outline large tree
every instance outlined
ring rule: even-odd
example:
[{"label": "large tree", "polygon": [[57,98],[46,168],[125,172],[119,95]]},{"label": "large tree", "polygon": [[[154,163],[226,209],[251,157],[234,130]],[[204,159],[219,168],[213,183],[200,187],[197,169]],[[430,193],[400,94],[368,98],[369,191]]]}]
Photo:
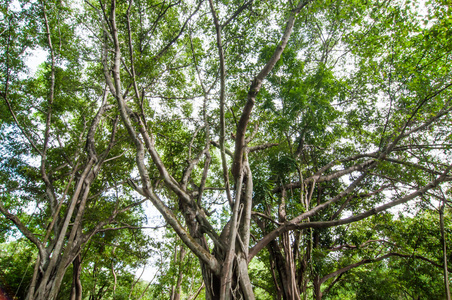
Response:
[{"label": "large tree", "polygon": [[[199,259],[207,299],[255,298],[247,266],[256,255],[267,254],[280,298],[297,299],[306,292],[308,281],[312,282],[316,299],[322,298],[322,279],[312,264],[313,257],[322,247],[322,230],[357,222],[423,196],[445,199],[441,191],[448,190],[452,165],[450,150],[452,33],[449,25],[452,16],[446,2],[414,3],[410,1],[186,1],[85,1],[81,3],[43,2],[14,8],[15,2],[3,3],[2,51],[2,135],[9,136],[2,151],[10,150],[0,170],[6,179],[0,211],[40,250],[29,298],[55,299],[62,276],[89,239],[141,200],[133,200],[129,187],[154,205],[185,246]],[[50,56],[40,72],[33,76],[23,71],[26,49],[43,48]],[[23,220],[28,211],[17,206],[19,200],[41,209],[37,230]],[[95,219],[95,211],[105,217]],[[19,35],[13,26],[22,27]]]},{"label": "large tree", "polygon": [[[6,2],[2,4],[2,16],[5,25],[2,29],[2,104],[1,139],[2,143],[0,212],[36,247],[38,253],[32,278],[28,285],[28,299],[55,299],[59,291],[64,275],[69,267],[73,264],[74,276],[74,299],[81,299],[80,270],[81,257],[84,246],[96,233],[115,229],[111,224],[125,222],[129,228],[140,225],[143,220],[127,211],[139,206],[145,199],[135,196],[121,186],[121,182],[127,179],[132,168],[123,135],[119,127],[119,118],[112,105],[108,103],[108,93],[104,84],[88,82],[86,75],[90,73],[83,65],[81,39],[76,33],[74,10],[55,3]],[[32,76],[25,68],[25,59],[30,52],[39,48],[44,49],[49,55]]]}]

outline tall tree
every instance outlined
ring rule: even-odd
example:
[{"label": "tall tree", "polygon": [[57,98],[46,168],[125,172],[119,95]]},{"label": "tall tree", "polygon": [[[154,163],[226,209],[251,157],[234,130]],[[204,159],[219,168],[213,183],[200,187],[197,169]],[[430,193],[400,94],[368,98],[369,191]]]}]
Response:
[{"label": "tall tree", "polygon": [[[74,11],[57,3],[41,2],[32,5],[26,2],[7,2],[2,4],[5,26],[1,32],[7,46],[2,49],[2,122],[1,126],[2,152],[2,195],[0,201],[0,211],[38,250],[33,276],[30,283],[27,299],[55,299],[67,268],[73,264],[76,272],[80,267],[80,254],[84,246],[93,236],[107,225],[120,220],[127,222],[126,212],[145,201],[136,197],[126,196],[127,192],[119,183],[128,179],[120,173],[128,174],[132,167],[127,158],[127,149],[121,146],[121,135],[118,131],[118,116],[111,110],[115,107],[108,103],[108,92],[102,84],[88,85],[83,77],[85,72],[80,49],[81,39],[76,34]],[[24,68],[26,55],[38,47],[44,48],[48,55],[47,59],[33,77]]]},{"label": "tall tree", "polygon": [[[125,2],[86,0],[76,7],[68,3],[44,3],[31,7],[24,4],[19,13],[32,12],[26,19],[39,30],[35,43],[48,51],[49,57],[41,73],[25,81],[19,76],[24,39],[19,41],[9,26],[2,34],[6,47],[2,69],[2,95],[9,119],[2,128],[4,135],[16,129],[7,146],[19,153],[27,151],[19,161],[26,169],[5,161],[2,173],[15,175],[4,188],[9,198],[2,201],[1,211],[41,250],[29,297],[55,297],[60,284],[59,279],[90,238],[124,211],[142,202],[131,198],[130,187],[145,200],[150,200],[182,242],[199,259],[207,299],[256,298],[248,270],[251,259],[266,250],[278,295],[286,299],[298,299],[307,293],[308,282],[313,282],[315,298],[322,298],[322,274],[313,262],[321,256],[326,229],[360,221],[426,195],[439,197],[437,186],[447,189],[452,165],[450,153],[451,69],[452,40],[448,23],[452,18],[446,2],[436,1],[420,5],[409,1],[235,1],[174,1],[130,0]],[[46,197],[45,212],[39,215],[51,225],[39,227],[45,239],[40,239],[22,220],[15,201],[40,193]],[[111,215],[100,220],[92,218],[96,211]],[[38,169],[27,162],[30,157],[40,161]],[[31,176],[23,170],[30,170],[34,180],[20,181]],[[422,9],[430,11],[428,18],[420,14]]]}]

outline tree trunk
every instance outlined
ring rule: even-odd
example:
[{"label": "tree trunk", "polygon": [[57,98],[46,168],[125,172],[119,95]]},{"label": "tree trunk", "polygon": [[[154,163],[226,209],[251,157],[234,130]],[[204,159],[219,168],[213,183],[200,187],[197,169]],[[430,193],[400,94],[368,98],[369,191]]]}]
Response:
[{"label": "tree trunk", "polygon": [[287,300],[300,299],[300,295],[299,288],[296,283],[295,276],[294,268],[290,268],[289,264],[294,264],[294,262],[289,260],[293,258],[285,253],[288,257],[284,257],[279,247],[278,243],[274,239],[267,247],[270,253],[270,258],[274,263],[279,276],[279,282],[282,288],[281,289],[282,299]]},{"label": "tree trunk", "polygon": [[73,266],[73,282],[72,284],[73,288],[71,294],[71,299],[78,300],[82,299],[82,287],[80,279],[81,265],[80,254],[72,254],[74,252],[78,253],[80,251],[75,251],[71,249],[72,251],[67,250],[67,252],[71,252],[71,254],[64,255],[60,254],[54,265],[52,266],[48,263],[40,263],[38,269],[37,276],[33,279],[32,283],[35,289],[30,288],[27,299],[40,300],[45,300],[56,299],[61,286],[64,275],[72,262]]},{"label": "tree trunk", "polygon": [[[282,237],[284,252],[284,256],[280,246],[276,240],[271,240],[267,246],[269,253],[270,264],[272,268],[272,276],[274,277],[277,293],[277,299],[291,300],[294,299],[300,299],[300,288],[296,280],[295,263],[294,257],[292,254],[292,250],[290,246],[289,234],[285,233]],[[285,210],[282,206],[286,204],[283,198],[279,210],[280,222],[284,222],[285,218]],[[266,224],[262,221],[256,218],[255,221],[264,233],[265,233]],[[273,269],[277,271],[278,277],[275,273]],[[284,191],[282,195],[286,195]]]},{"label": "tree trunk", "polygon": [[[284,232],[281,237],[282,246],[284,251],[284,257],[282,257],[281,251],[278,244],[274,241],[273,245],[277,247],[278,256],[280,263],[278,264],[280,268],[281,280],[284,292],[284,299],[300,300],[300,293],[299,288],[296,281],[295,264],[293,253],[290,241],[290,237],[289,232]],[[284,188],[281,195],[281,201],[278,212],[279,216],[279,222],[282,223],[286,222],[286,192]]]},{"label": "tree trunk", "polygon": [[[184,217],[190,234],[195,240],[198,243],[205,249],[209,251],[209,246],[208,248],[207,242],[203,234],[200,226],[196,219],[196,213],[195,209],[189,206],[187,202],[183,201],[180,198],[179,204],[180,210],[184,212]],[[218,299],[219,295],[220,284],[219,282],[220,280],[203,260],[199,259],[203,279],[205,284],[206,290],[206,300]],[[218,252],[215,248],[213,252]]]},{"label": "tree trunk", "polygon": [[[248,266],[249,230],[251,216],[252,186],[252,179],[248,164],[244,162],[249,176],[241,176],[239,182],[244,184],[238,184],[236,191],[241,191],[239,197],[236,198],[237,204],[236,216],[235,223],[231,219],[225,226],[219,238],[221,242],[222,247],[216,246],[213,250],[213,254],[218,261],[222,266],[221,276],[216,275],[209,266],[200,259],[202,274],[206,290],[206,300],[220,299],[222,296],[225,299],[246,299],[255,300],[254,295],[248,273]],[[193,208],[187,202],[180,199],[179,204],[180,210],[184,212],[185,219],[190,235],[205,249],[209,251],[206,239],[204,235],[205,231],[197,218],[199,208]],[[235,224],[235,234],[231,234],[233,224]],[[234,236],[234,243],[231,242],[231,236]],[[232,254],[227,255],[227,251],[233,251]]]},{"label": "tree trunk", "polygon": [[315,300],[320,300],[322,299],[321,286],[320,279],[319,275],[315,275],[314,278],[313,282],[314,290],[314,294]]},{"label": "tree trunk", "polygon": [[[37,274],[33,278],[27,299],[40,300],[52,300],[56,299],[61,286],[64,275],[69,267],[79,255],[83,237],[81,231],[82,221],[82,217],[85,210],[85,206],[90,190],[90,186],[96,177],[96,173],[92,169],[95,159],[91,159],[85,166],[83,173],[78,181],[72,198],[69,204],[64,221],[59,228],[56,240],[48,242],[48,247],[44,249],[40,252],[41,259],[36,262],[40,265],[36,270]],[[69,226],[72,221],[72,228]]]},{"label": "tree trunk", "polygon": [[71,300],[82,300],[82,285],[80,277],[81,273],[81,255],[79,254],[74,260],[72,264],[73,264],[73,280],[71,294]]},{"label": "tree trunk", "polygon": [[445,236],[444,223],[444,207],[445,203],[443,202],[439,212],[440,216],[440,223],[441,237],[443,249],[443,255],[444,275],[444,283],[446,296],[447,298],[445,299],[449,300],[451,299],[450,292],[449,282],[448,271],[448,267],[447,252]]},{"label": "tree trunk", "polygon": [[[242,251],[241,251],[237,245],[235,258],[233,261],[233,271],[230,284],[230,299],[254,299],[254,295],[252,289],[250,280],[248,276],[248,263]],[[204,284],[206,288],[206,300],[216,300],[220,298],[221,293],[221,277],[215,274],[200,260]],[[216,248],[214,248],[213,252],[218,261],[222,263],[224,268],[225,255],[223,250]],[[220,237],[228,236],[229,232],[230,222],[225,227]],[[221,274],[224,275],[225,271]]]},{"label": "tree trunk", "polygon": [[178,262],[178,276],[177,280],[176,285],[172,287],[171,295],[170,299],[173,300],[180,300],[181,290],[181,285],[183,277],[183,262],[185,255],[186,251],[182,244],[179,247],[179,256],[177,259],[177,249],[176,247],[175,252],[174,263]]}]

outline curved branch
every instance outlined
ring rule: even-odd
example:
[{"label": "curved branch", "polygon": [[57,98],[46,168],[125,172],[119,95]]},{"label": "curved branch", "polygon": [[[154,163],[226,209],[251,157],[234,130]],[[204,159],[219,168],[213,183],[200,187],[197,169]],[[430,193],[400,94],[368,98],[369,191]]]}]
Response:
[{"label": "curved branch", "polygon": [[192,17],[197,13],[200,8],[203,1],[199,1],[198,5],[191,15],[185,21],[183,25],[177,35],[162,49],[153,57],[153,60],[158,60],[179,38],[182,34],[184,32],[185,28]]},{"label": "curved branch", "polygon": [[[106,63],[106,57],[104,54],[104,74],[112,94],[115,96],[122,120],[137,150],[136,159],[137,165],[143,186],[142,191],[146,198],[150,199],[153,204],[162,215],[166,221],[175,231],[186,245],[202,260],[209,266],[214,273],[220,274],[220,265],[216,258],[200,245],[194,239],[184,228],[170,209],[154,193],[151,186],[150,179],[147,168],[145,164],[145,150],[147,150],[168,187],[173,191],[184,201],[189,203],[193,203],[190,197],[185,191],[181,189],[177,182],[170,176],[154,146],[154,141],[146,131],[144,125],[141,120],[137,118],[139,132],[137,132],[132,123],[130,110],[127,106],[121,92],[120,66],[121,56],[117,27],[116,26],[116,1],[112,0],[110,22],[114,45],[114,63],[112,72],[114,85],[113,84]],[[144,140],[144,145],[139,136],[139,133]],[[198,211],[202,214],[202,210]],[[204,214],[202,217],[206,218]]]},{"label": "curved branch", "polygon": [[262,150],[273,147],[280,145],[277,143],[267,143],[265,144],[258,145],[256,146],[248,147],[247,150],[249,152],[254,152]]},{"label": "curved branch", "polygon": [[241,13],[249,6],[253,3],[254,0],[250,0],[246,2],[235,11],[221,26],[223,28],[225,27]]},{"label": "curved branch", "polygon": [[[439,185],[441,182],[452,181],[448,174],[452,168],[451,164],[443,173],[443,174],[423,187],[408,195],[397,200],[390,202],[357,215],[347,218],[339,220],[298,223],[315,212],[319,210],[318,206],[311,210],[295,218],[264,236],[250,251],[249,261],[272,240],[281,234],[288,231],[296,229],[313,228],[325,228],[347,224],[359,221],[370,216],[389,209],[393,207],[407,202],[423,194]],[[322,204],[321,206],[325,206],[331,202],[336,197]]]},{"label": "curved branch", "polygon": [[263,81],[274,67],[279,60],[288,42],[292,32],[296,17],[299,13],[311,0],[301,0],[298,4],[296,8],[292,11],[286,24],[286,27],[279,44],[276,48],[271,58],[267,62],[260,72],[256,76],[252,82],[248,94],[246,103],[244,107],[237,127],[235,143],[235,150],[232,168],[231,170],[234,177],[238,178],[242,170],[244,150],[246,145],[245,136],[246,131],[254,104],[257,96],[261,88]]},{"label": "curved branch", "polygon": [[2,202],[0,200],[0,211],[5,217],[6,218],[13,222],[23,235],[34,244],[37,246],[41,255],[44,253],[44,249],[43,245],[39,239],[22,223],[18,217],[11,213],[4,207]]},{"label": "curved branch", "polygon": [[[364,259],[358,262],[342,268],[325,276],[320,279],[320,284],[324,283],[327,280],[342,274],[352,269],[362,265],[365,264],[377,262],[386,259],[390,257],[413,258],[425,261],[437,267],[442,269],[444,266],[437,263],[425,257],[418,255],[403,254],[395,252],[392,252],[376,258],[374,259]],[[452,270],[449,270],[450,273]]]},{"label": "curved branch", "polygon": [[[356,171],[362,171],[375,161],[371,159],[342,170],[337,171],[327,175],[321,176],[322,173],[328,169],[334,166],[338,161],[335,161],[329,164],[322,168],[313,175],[307,178],[303,181],[304,183],[313,182],[314,180],[318,183],[325,182],[341,177],[345,175],[350,174]],[[290,183],[283,186],[276,187],[271,191],[274,193],[280,192],[284,189],[294,189],[302,187],[300,181],[296,182]],[[365,156],[372,157],[371,154],[366,154],[364,155],[360,155],[355,159],[362,158]],[[344,162],[344,160],[339,161]]]}]

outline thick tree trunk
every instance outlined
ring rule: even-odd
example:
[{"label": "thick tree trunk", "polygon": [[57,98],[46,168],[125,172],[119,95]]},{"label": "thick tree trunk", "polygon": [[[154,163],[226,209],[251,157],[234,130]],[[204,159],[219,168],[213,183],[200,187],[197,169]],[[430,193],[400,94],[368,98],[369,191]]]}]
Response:
[{"label": "thick tree trunk", "polygon": [[[207,242],[202,232],[201,226],[199,224],[196,219],[196,212],[194,208],[190,207],[187,202],[180,199],[179,204],[180,210],[184,212],[184,217],[190,234],[195,240],[201,246],[209,252],[209,248]],[[218,299],[219,295],[219,283],[220,279],[214,273],[206,263],[201,259],[199,259],[203,280],[205,284],[206,290],[206,300],[211,300]],[[213,252],[218,252],[215,248]]]},{"label": "thick tree trunk", "polygon": [[[206,300],[222,299],[238,299],[255,300],[254,295],[248,273],[248,260],[249,234],[251,214],[252,188],[252,178],[247,161],[245,164],[248,176],[241,176],[236,192],[241,194],[236,199],[235,222],[231,219],[225,226],[219,238],[220,242],[213,250],[213,254],[222,267],[222,271],[220,276],[214,273],[211,268],[200,259],[202,274],[206,290]],[[204,234],[206,233],[196,216],[199,214],[198,209],[190,206],[187,202],[180,199],[179,204],[180,210],[184,212],[184,217],[191,236],[205,249],[210,252]],[[236,231],[231,234],[233,225]],[[232,245],[231,239],[231,235],[235,241]]]},{"label": "thick tree trunk", "polygon": [[72,264],[73,266],[73,278],[71,294],[71,300],[82,300],[82,285],[80,277],[81,273],[81,255],[79,254],[74,260]]},{"label": "thick tree trunk", "polygon": [[290,244],[289,235],[288,231],[282,235],[285,257],[285,266],[287,275],[287,280],[285,290],[289,291],[290,299],[301,300],[299,288],[296,281],[295,264],[294,258],[292,254],[292,250]]},{"label": "thick tree trunk", "polygon": [[[285,233],[282,237],[284,252],[284,256],[282,250],[282,249],[276,240],[272,240],[267,246],[270,255],[269,257],[272,270],[272,275],[274,279],[277,292],[277,299],[291,300],[296,299],[300,299],[300,287],[297,280],[295,269],[295,261],[289,241],[289,234]],[[265,233],[266,224],[260,220],[256,218],[255,221],[264,233]],[[280,222],[284,222],[285,218],[285,209],[280,206],[279,212],[280,218]],[[280,205],[285,205],[284,199]]]},{"label": "thick tree trunk", "polygon": [[[243,253],[238,253],[236,258],[233,263],[233,271],[231,280],[230,285],[230,294],[229,299],[240,299],[251,300],[255,299],[250,279],[248,276],[248,265],[247,261],[243,258]],[[221,278],[210,273],[207,277],[203,271],[204,284],[207,285],[210,279],[211,285],[208,290],[206,287],[206,299],[217,300],[221,295]]]},{"label": "thick tree trunk", "polygon": [[315,300],[321,300],[322,298],[321,287],[320,278],[317,274],[316,276],[315,274],[313,282],[314,290],[314,296]]},{"label": "thick tree trunk", "polygon": [[[244,254],[241,250],[237,250],[235,258],[233,261],[233,271],[230,284],[230,299],[254,299],[254,295],[249,277],[248,276],[248,263],[245,258]],[[216,300],[220,298],[221,292],[221,277],[213,273],[210,268],[200,261],[203,279],[205,287],[206,287],[205,294],[207,300]],[[214,248],[213,252],[216,258],[224,266],[225,255],[223,250],[216,248]],[[227,241],[227,236],[229,236],[229,231],[230,223],[228,223],[223,230],[220,238],[224,241]],[[237,245],[236,249],[241,247]],[[223,275],[225,272],[222,272]]]},{"label": "thick tree trunk", "polygon": [[[82,300],[82,287],[80,279],[81,265],[80,254],[73,254],[61,255],[60,253],[59,257],[53,266],[48,263],[39,263],[38,271],[35,278],[33,278],[31,283],[34,288],[30,287],[27,299],[40,300],[56,299],[60,289],[64,275],[72,262],[73,265],[73,279],[71,296],[71,300]],[[67,250],[68,252],[73,253],[79,251],[71,251]]]},{"label": "thick tree trunk", "polygon": [[[284,253],[284,258],[282,255],[281,250],[278,244],[274,240],[272,244],[276,254],[278,261],[277,265],[280,269],[280,277],[284,292],[284,299],[300,300],[300,290],[298,286],[296,281],[295,264],[293,253],[290,241],[290,237],[289,232],[284,232],[281,237],[282,248]],[[279,222],[282,223],[286,222],[286,192],[287,191],[283,190],[281,196],[281,201],[278,212],[279,216]]]},{"label": "thick tree trunk", "polygon": [[276,241],[272,241],[267,247],[270,253],[270,258],[274,263],[279,276],[279,282],[281,289],[282,299],[287,300],[300,299],[300,295],[299,288],[296,283],[295,278],[295,274],[292,269],[287,263],[293,263],[288,261],[292,258],[290,256],[284,257]]},{"label": "thick tree trunk", "polygon": [[82,235],[81,231],[82,221],[82,217],[85,209],[85,205],[88,198],[90,187],[97,174],[91,169],[94,163],[94,159],[91,159],[86,165],[79,181],[78,181],[63,222],[58,233],[56,240],[49,242],[47,248],[40,253],[41,257],[37,262],[39,265],[33,278],[27,299],[40,300],[52,300],[56,299],[61,286],[64,275],[69,267],[79,255],[81,244]]}]

